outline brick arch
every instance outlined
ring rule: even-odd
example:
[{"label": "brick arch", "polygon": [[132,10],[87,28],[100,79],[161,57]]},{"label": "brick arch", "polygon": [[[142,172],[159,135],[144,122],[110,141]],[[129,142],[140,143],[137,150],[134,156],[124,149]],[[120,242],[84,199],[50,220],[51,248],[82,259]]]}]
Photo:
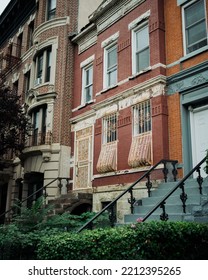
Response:
[{"label": "brick arch", "polygon": [[79,215],[85,212],[91,212],[92,208],[92,201],[87,199],[81,199],[81,200],[73,204],[73,205],[66,209],[66,211],[71,213],[72,214]]}]

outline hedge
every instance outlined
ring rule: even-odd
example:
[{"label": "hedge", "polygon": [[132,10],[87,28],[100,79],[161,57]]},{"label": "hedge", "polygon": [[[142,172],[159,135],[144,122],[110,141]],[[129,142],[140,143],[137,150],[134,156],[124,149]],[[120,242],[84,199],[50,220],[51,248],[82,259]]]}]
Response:
[{"label": "hedge", "polygon": [[99,228],[92,231],[86,230],[80,233],[66,232],[49,229],[24,233],[20,233],[17,228],[13,225],[4,228],[2,227],[0,231],[0,259],[28,259],[51,260],[124,260],[132,259],[153,260],[208,260],[208,225],[195,223],[183,222],[146,222],[106,229]]},{"label": "hedge", "polygon": [[47,260],[51,259],[56,260],[125,260],[132,259],[155,260],[175,260],[179,259],[184,260],[191,260],[208,259],[208,225],[195,223],[181,222],[146,222],[135,225],[118,227],[110,229],[98,229],[91,231],[85,231],[79,234],[64,233],[43,237],[38,244],[37,253],[37,258]]}]

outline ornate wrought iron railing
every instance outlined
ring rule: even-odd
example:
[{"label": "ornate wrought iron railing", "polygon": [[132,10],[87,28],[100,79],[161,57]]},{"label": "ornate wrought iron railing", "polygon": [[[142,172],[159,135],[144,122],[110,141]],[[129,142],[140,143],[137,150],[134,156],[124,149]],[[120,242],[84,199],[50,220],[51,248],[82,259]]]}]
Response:
[{"label": "ornate wrought iron railing", "polygon": [[162,168],[163,173],[164,181],[167,182],[169,176],[173,181],[176,181],[177,173],[177,168],[176,166],[178,162],[177,160],[168,160],[162,159],[143,174],[140,178],[124,191],[119,195],[111,202],[107,205],[98,213],[91,219],[86,223],[77,231],[78,233],[85,229],[92,229],[93,227],[93,222],[104,213],[104,212],[109,211],[109,216],[110,224],[112,227],[116,224],[117,220],[115,208],[115,206],[118,200],[123,197],[126,193],[130,193],[130,199],[129,197],[128,202],[130,205],[131,214],[135,213],[134,212],[134,207],[136,200],[134,197],[133,192],[133,188],[140,182],[144,179],[146,178],[146,184],[148,195],[149,196],[151,196],[152,183],[151,180],[151,174],[158,166],[162,164],[163,166],[163,170]]},{"label": "ornate wrought iron railing", "polygon": [[[42,192],[43,197],[46,199],[48,195],[47,192],[47,190],[48,186],[49,186],[56,181],[58,181],[58,186],[60,194],[61,194],[61,190],[63,185],[62,184],[62,180],[66,180],[67,184],[69,183],[70,178],[61,177],[57,177],[41,188],[40,188],[28,196],[24,199],[22,200],[18,203],[18,207],[20,207],[26,202],[33,197],[38,193]],[[12,207],[3,213],[0,214],[0,220],[10,220],[12,216],[15,212],[15,210],[16,206],[14,204]],[[8,215],[9,213],[11,217],[6,216]]]},{"label": "ornate wrought iron railing", "polygon": [[165,207],[166,201],[177,189],[181,188],[181,191],[180,198],[182,202],[182,207],[183,213],[186,213],[186,201],[188,198],[188,196],[185,191],[185,183],[188,178],[192,176],[194,172],[197,172],[198,174],[197,181],[199,189],[199,193],[202,194],[202,188],[203,178],[201,175],[201,168],[202,164],[206,161],[207,157],[207,156],[201,160],[184,178],[179,181],[173,189],[169,191],[166,196],[153,207],[145,216],[142,221],[144,222],[146,220],[160,207],[162,210],[160,217],[161,220],[166,221],[168,220],[168,213],[166,213],[166,211]]}]

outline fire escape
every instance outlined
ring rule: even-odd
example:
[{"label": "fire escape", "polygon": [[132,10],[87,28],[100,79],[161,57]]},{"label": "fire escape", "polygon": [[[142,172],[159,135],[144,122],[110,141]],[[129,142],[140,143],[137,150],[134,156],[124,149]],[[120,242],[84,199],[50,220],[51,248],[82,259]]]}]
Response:
[{"label": "fire escape", "polygon": [[0,54],[0,86],[2,86],[6,81],[7,76],[18,66],[21,60],[21,52],[22,46],[21,44],[17,44],[11,43],[7,48],[7,50],[1,53]]}]

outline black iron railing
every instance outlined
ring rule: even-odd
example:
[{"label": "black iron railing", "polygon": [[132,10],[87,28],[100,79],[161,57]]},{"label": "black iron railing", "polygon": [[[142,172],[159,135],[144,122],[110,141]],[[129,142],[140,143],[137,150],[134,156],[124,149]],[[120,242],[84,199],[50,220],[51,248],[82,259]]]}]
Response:
[{"label": "black iron railing", "polygon": [[[24,199],[19,202],[18,203],[18,207],[20,207],[26,202],[33,197],[38,193],[42,192],[43,197],[46,199],[48,195],[47,192],[47,187],[56,181],[58,181],[58,187],[60,191],[60,195],[61,193],[62,184],[61,182],[62,180],[66,180],[68,185],[70,178],[62,177],[57,177],[41,188],[40,188],[28,196]],[[15,205],[0,215],[0,220],[3,219],[9,218],[7,217],[6,217],[10,212],[12,217],[13,213],[14,215],[15,209]]]},{"label": "black iron railing", "polygon": [[113,228],[117,220],[115,209],[115,206],[118,200],[122,197],[127,193],[129,193],[130,197],[128,201],[130,205],[131,213],[132,215],[134,212],[134,207],[136,200],[134,197],[133,192],[133,188],[141,181],[146,178],[147,181],[146,184],[148,195],[149,196],[151,196],[151,192],[152,184],[150,177],[152,172],[160,165],[163,164],[163,170],[162,168],[164,180],[166,183],[170,177],[173,181],[176,181],[177,174],[177,170],[176,166],[178,162],[177,160],[167,160],[163,159],[153,166],[147,171],[135,182],[128,188],[124,191],[105,207],[91,219],[85,224],[77,231],[78,233],[85,229],[92,229],[93,227],[93,222],[98,218],[105,212],[107,211],[109,212],[109,216],[110,224]]},{"label": "black iron railing", "polygon": [[160,219],[166,221],[168,220],[168,213],[166,213],[165,204],[166,206],[166,201],[177,189],[181,188],[181,191],[180,198],[182,202],[182,205],[183,213],[186,213],[186,201],[188,198],[188,196],[185,191],[185,183],[188,178],[192,176],[194,172],[197,172],[198,174],[197,181],[199,189],[199,193],[202,194],[202,188],[203,178],[201,175],[201,168],[202,164],[206,161],[207,157],[207,156],[201,160],[184,178],[180,180],[172,190],[160,201],[147,213],[143,219],[143,222],[149,218],[156,210],[156,209],[161,208],[162,210],[162,212],[160,216]]}]

